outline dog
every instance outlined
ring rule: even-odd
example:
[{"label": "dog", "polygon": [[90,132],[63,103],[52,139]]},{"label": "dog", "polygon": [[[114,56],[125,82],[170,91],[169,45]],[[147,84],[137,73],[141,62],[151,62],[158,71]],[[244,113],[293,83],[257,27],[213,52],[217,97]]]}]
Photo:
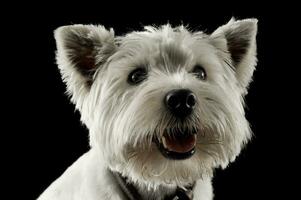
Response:
[{"label": "dog", "polygon": [[57,48],[56,57],[58,66],[67,88],[67,93],[81,115],[81,120],[89,130],[90,150],[82,156],[72,165],[40,195],[39,200],[172,200],[180,199],[212,200],[214,195],[211,182],[214,169],[224,168],[237,157],[241,150],[251,138],[252,132],[245,116],[244,101],[257,63],[256,50],[257,19],[232,20],[209,34],[198,31],[191,31],[184,24],[174,28],[169,24],[158,26],[146,26],[143,31],[131,32],[123,36],[114,36],[114,30],[98,25],[74,25],[59,27],[55,32]]}]

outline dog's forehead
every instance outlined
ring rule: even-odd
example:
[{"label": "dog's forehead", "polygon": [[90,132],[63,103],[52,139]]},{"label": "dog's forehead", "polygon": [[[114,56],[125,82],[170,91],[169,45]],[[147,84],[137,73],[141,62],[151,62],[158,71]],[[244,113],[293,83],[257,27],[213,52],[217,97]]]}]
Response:
[{"label": "dog's forehead", "polygon": [[199,48],[200,48],[201,44],[207,41],[207,35],[201,32],[193,33],[189,32],[184,26],[173,28],[169,25],[166,25],[159,28],[151,27],[145,27],[145,31],[138,32],[134,32],[130,33],[123,37],[119,37],[119,51],[115,57],[130,58],[128,57],[135,58],[154,62],[154,66],[163,66],[167,63],[173,66],[184,66],[188,63],[193,59],[194,51]]}]

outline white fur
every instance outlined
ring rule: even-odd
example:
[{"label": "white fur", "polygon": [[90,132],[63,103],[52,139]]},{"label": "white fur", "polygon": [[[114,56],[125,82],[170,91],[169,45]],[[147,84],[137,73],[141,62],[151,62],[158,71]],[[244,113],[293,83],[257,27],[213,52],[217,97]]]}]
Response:
[{"label": "white fur", "polygon": [[[62,27],[55,31],[58,49],[57,56],[57,62],[67,86],[68,93],[81,113],[81,120],[89,128],[91,149],[77,161],[39,197],[39,200],[65,200],[74,199],[97,200],[124,199],[114,179],[107,170],[117,171],[124,176],[128,177],[145,199],[162,199],[164,194],[172,193],[177,186],[182,187],[197,180],[194,190],[194,200],[209,200],[213,198],[211,182],[213,170],[219,167],[225,167],[236,158],[242,148],[251,137],[251,131],[245,116],[243,99],[252,76],[256,63],[256,44],[257,20],[251,19],[236,21],[232,19],[229,23],[219,28],[211,35],[207,35],[201,32],[190,32],[183,26],[175,28],[168,25],[157,28],[147,26],[143,32],[133,32],[121,37],[115,37],[113,31],[108,31],[102,26],[90,26],[77,25]],[[197,98],[197,104],[196,109],[190,121],[184,124],[188,127],[198,127],[201,133],[198,137],[196,154],[185,160],[170,160],[163,157],[152,141],[152,137],[162,135],[167,128],[179,125],[166,110],[162,101],[168,91],[180,88],[187,88],[194,92]],[[73,60],[77,55],[73,48],[75,44],[75,50],[81,51],[83,55],[92,52],[90,56],[95,56],[95,67],[92,78],[80,73],[76,68],[78,64]],[[232,42],[249,41],[247,48],[240,61],[235,63],[231,60],[232,53],[229,49],[230,39],[236,38],[236,34],[240,34],[237,41]],[[145,66],[148,70],[148,78],[139,85],[128,85],[127,80],[128,74],[138,66]],[[195,64],[200,64],[206,69],[208,79],[204,81],[198,80],[191,72]],[[92,85],[87,84],[88,79],[93,81]]]}]

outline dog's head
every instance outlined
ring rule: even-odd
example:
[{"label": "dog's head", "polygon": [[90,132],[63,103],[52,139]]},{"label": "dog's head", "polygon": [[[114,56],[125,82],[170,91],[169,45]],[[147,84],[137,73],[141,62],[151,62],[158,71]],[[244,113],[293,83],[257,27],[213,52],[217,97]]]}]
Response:
[{"label": "dog's head", "polygon": [[72,101],[81,113],[82,120],[90,130],[90,142],[92,147],[98,151],[109,168],[129,177],[134,181],[154,186],[161,184],[186,184],[207,175],[211,175],[213,169],[220,166],[224,167],[238,155],[242,146],[251,138],[251,132],[243,108],[244,104],[243,99],[247,91],[256,63],[256,45],[257,19],[250,19],[237,21],[233,19],[227,24],[220,27],[210,35],[200,32],[191,32],[183,26],[172,28],[169,24],[158,28],[152,27],[145,27],[145,31],[139,32],[133,32],[121,37],[115,37],[113,30],[106,30],[103,26],[83,25],[76,25],[61,27],[54,32],[57,43],[57,61]]}]

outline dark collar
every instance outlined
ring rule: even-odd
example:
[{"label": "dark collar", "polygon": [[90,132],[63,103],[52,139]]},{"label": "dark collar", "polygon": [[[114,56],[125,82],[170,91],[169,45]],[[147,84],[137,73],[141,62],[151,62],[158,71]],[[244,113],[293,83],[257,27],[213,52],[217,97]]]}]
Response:
[{"label": "dark collar", "polygon": [[[114,172],[110,171],[117,182],[120,189],[123,193],[126,198],[126,200],[142,200],[142,198],[141,196],[133,184],[130,183],[125,177],[121,176],[121,174],[117,172]],[[192,200],[193,196],[193,191],[192,191],[195,184],[196,183],[194,183],[189,186],[185,187],[185,189],[178,187],[177,188],[174,194],[164,197],[164,200]]]}]

